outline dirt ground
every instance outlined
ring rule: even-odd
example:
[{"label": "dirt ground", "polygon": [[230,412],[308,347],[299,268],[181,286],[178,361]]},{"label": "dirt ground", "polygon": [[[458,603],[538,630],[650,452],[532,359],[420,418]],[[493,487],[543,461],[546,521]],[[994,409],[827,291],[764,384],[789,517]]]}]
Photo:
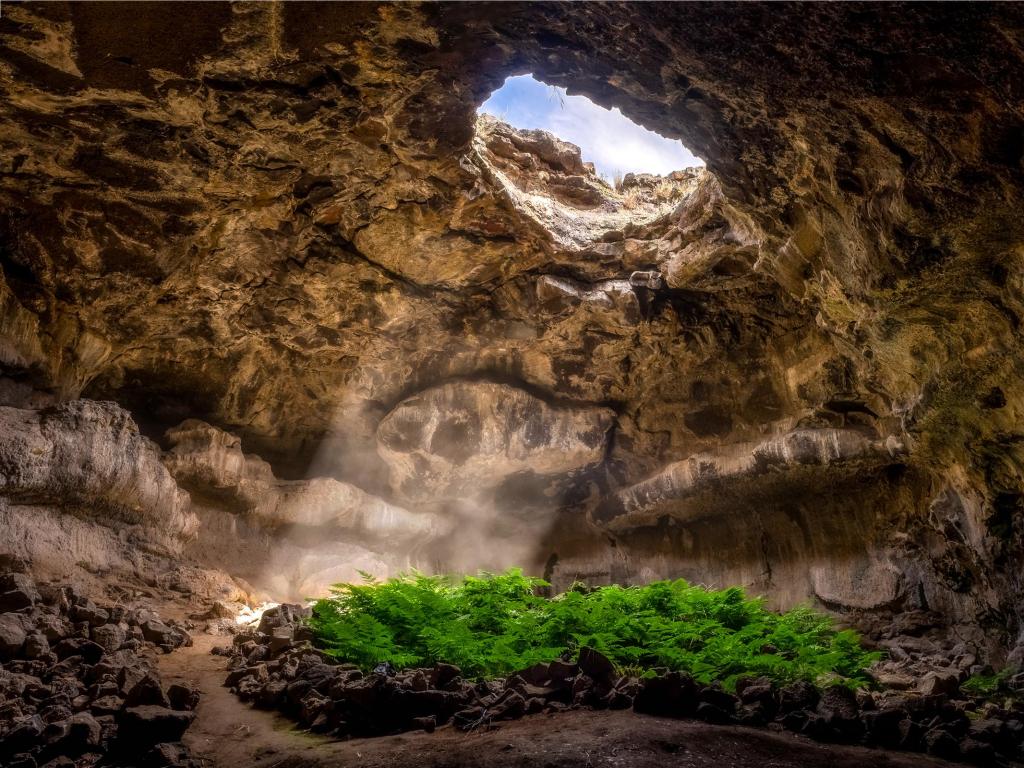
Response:
[{"label": "dirt ground", "polygon": [[448,727],[431,734],[411,733],[382,738],[336,741],[302,732],[290,721],[274,713],[256,710],[242,703],[222,685],[227,660],[210,654],[211,647],[231,640],[196,634],[194,647],[182,649],[159,659],[165,683],[186,678],[198,684],[203,692],[197,718],[184,740],[212,768],[323,768],[345,766],[364,768],[489,768],[531,766],[539,768],[666,768],[670,766],[721,768],[790,768],[813,766],[833,768],[937,768],[953,764],[921,756],[818,743],[792,735],[765,730],[682,721],[636,715],[629,711],[607,712],[576,711],[554,715],[538,715],[503,724],[494,730],[466,734]]}]

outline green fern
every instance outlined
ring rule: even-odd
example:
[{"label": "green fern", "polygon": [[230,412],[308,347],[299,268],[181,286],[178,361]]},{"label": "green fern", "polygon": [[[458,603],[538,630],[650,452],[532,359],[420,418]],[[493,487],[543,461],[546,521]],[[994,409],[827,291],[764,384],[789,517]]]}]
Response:
[{"label": "green fern", "polygon": [[639,671],[661,666],[687,672],[704,684],[719,680],[730,690],[741,676],[764,675],[782,683],[797,680],[838,682],[855,687],[869,682],[865,670],[881,655],[864,650],[855,632],[835,629],[830,618],[803,607],[779,614],[765,609],[761,599],[746,597],[738,587],[715,591],[693,586],[682,580],[658,582],[641,587],[610,586],[590,589],[581,584],[550,600],[537,595],[538,589],[549,585],[514,568],[501,574],[484,573],[459,579],[413,573],[378,583],[365,575],[363,584],[339,584],[332,588],[332,596],[316,602],[310,623],[319,646],[336,658],[368,668],[386,660],[399,667],[446,662],[456,664],[469,676],[496,677],[564,656],[574,657],[582,646],[597,648],[621,668]]}]

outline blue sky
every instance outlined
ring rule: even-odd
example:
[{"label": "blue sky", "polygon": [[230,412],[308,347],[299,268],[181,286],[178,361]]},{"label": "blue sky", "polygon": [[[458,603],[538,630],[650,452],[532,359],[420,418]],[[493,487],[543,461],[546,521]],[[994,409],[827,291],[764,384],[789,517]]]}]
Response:
[{"label": "blue sky", "polygon": [[599,173],[611,179],[615,173],[642,172],[664,174],[680,169],[704,164],[678,141],[665,138],[632,122],[617,109],[607,110],[595,104],[584,96],[566,95],[565,89],[549,86],[536,80],[530,75],[510,77],[478,110],[494,115],[519,128],[543,129],[579,146],[584,160],[594,162]]}]

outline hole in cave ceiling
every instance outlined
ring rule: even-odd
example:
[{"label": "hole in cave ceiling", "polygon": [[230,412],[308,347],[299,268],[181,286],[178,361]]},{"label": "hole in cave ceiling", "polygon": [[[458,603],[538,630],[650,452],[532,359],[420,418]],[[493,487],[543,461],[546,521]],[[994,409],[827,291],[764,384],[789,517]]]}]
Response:
[{"label": "hole in cave ceiling", "polygon": [[664,175],[687,168],[704,166],[704,162],[677,140],[666,138],[635,123],[621,113],[618,108],[605,109],[584,96],[567,94],[565,88],[548,85],[528,74],[509,77],[478,109],[479,113],[489,114],[517,128],[545,130],[580,147],[583,161],[593,162],[598,174],[610,181],[631,172]]}]

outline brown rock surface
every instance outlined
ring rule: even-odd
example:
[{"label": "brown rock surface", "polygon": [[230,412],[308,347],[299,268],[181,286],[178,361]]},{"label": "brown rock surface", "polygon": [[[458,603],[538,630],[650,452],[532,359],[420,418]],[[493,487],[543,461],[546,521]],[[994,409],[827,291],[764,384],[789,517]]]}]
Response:
[{"label": "brown rock surface", "polygon": [[[239,438],[247,454],[211,477],[218,492],[202,523],[227,536],[264,484],[313,477],[350,486],[358,509],[403,498],[376,443],[389,412],[456,381],[489,382],[568,409],[610,408],[615,414],[602,460],[550,497],[546,485],[511,477],[489,503],[517,512],[516,536],[533,531],[530,568],[546,563],[555,582],[685,576],[709,583],[741,582],[783,604],[815,595],[836,611],[923,609],[971,629],[974,643],[1006,646],[1016,638],[1022,603],[1014,567],[1022,551],[1022,378],[1024,130],[1020,114],[1024,13],[1015,5],[775,4],[202,4],[185,15],[169,4],[5,4],[0,26],[0,355],[4,402],[28,410],[77,396],[116,400],[154,439],[186,419],[200,419]],[[668,206],[652,201],[629,212],[563,141],[474,120],[474,109],[507,75],[527,72],[590,97],[690,146],[709,170],[677,176]],[[805,430],[830,431],[878,448],[847,460],[724,473],[715,483],[668,496],[633,526],[604,531],[603,505],[678,474],[695,456],[740,457]],[[408,515],[445,514],[431,503]],[[49,526],[71,525],[50,507]]]}]

